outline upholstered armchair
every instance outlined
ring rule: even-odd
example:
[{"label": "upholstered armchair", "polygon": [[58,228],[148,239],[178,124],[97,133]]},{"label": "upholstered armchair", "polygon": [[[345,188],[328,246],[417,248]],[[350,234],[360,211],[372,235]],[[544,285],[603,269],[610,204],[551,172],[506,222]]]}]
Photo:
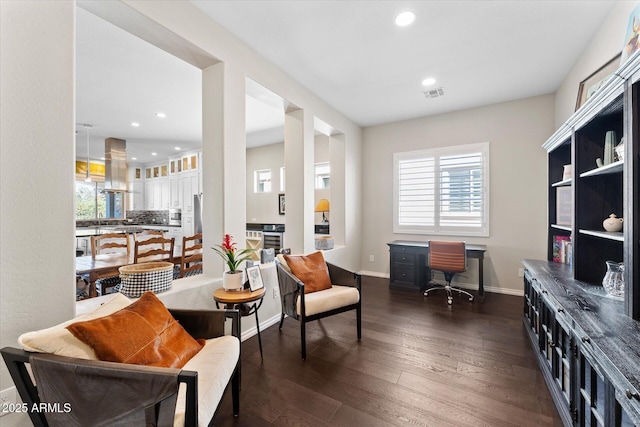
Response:
[{"label": "upholstered armchair", "polygon": [[[357,339],[361,340],[361,275],[329,263],[325,263],[320,251],[305,257],[295,256],[278,256],[276,262],[282,309],[281,320],[278,328],[282,329],[285,315],[300,322],[302,360],[306,359],[306,323],[347,311],[356,310]],[[292,263],[292,259],[305,258],[306,266],[302,266],[303,270],[309,266],[308,259],[315,258],[311,263],[313,271],[306,274],[298,267],[298,274],[305,277],[304,281],[295,274],[296,268]],[[310,286],[317,287],[317,278],[324,276],[325,270],[328,275],[328,285],[319,290],[308,291]]]},{"label": "upholstered armchair", "polygon": [[[148,366],[91,359],[84,347],[68,348],[73,337],[65,329],[73,320],[45,330],[25,334],[20,339],[22,346],[36,351],[5,347],[0,351],[34,426],[65,425],[161,425],[207,426],[214,417],[223,394],[230,386],[232,390],[233,412],[236,417],[239,413],[240,337],[240,318],[237,310],[170,310],[171,315],[195,340],[205,340],[202,349],[181,368]],[[231,319],[231,335],[225,335],[225,319]],[[100,320],[91,314],[80,317],[80,320]],[[56,410],[31,410],[42,405]],[[121,304],[116,301],[111,309],[118,310]],[[102,310],[97,316],[104,316],[106,310]],[[70,354],[77,357],[61,355]]]}]

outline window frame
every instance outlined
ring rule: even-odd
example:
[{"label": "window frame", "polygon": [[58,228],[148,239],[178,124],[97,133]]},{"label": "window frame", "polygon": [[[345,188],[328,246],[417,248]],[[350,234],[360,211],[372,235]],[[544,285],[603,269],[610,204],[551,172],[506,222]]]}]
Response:
[{"label": "window frame", "polygon": [[[319,190],[330,189],[331,169],[330,162],[320,162],[314,164],[314,189]],[[326,168],[329,170],[326,173],[317,171],[322,168]],[[328,184],[325,186],[324,184]]]},{"label": "window frame", "polygon": [[[254,170],[254,192],[259,194],[264,193],[272,193],[272,184],[273,178],[271,169],[260,169],[258,170]],[[263,173],[269,173],[269,179],[264,181],[269,183],[269,190],[264,189],[264,184],[263,186],[263,190],[259,192],[260,186],[260,175]]]},{"label": "window frame", "polygon": [[[453,146],[441,147],[405,152],[393,153],[393,232],[399,234],[428,234],[454,236],[465,236],[490,237],[489,227],[490,219],[489,213],[490,199],[490,158],[489,141],[479,143]],[[481,223],[479,227],[461,226],[446,226],[440,225],[440,202],[443,198],[440,194],[440,159],[444,157],[468,154],[481,153],[482,163],[482,198]],[[423,158],[434,158],[434,175],[435,207],[432,225],[399,224],[399,203],[400,191],[399,184],[400,162],[404,160],[414,160]]]}]

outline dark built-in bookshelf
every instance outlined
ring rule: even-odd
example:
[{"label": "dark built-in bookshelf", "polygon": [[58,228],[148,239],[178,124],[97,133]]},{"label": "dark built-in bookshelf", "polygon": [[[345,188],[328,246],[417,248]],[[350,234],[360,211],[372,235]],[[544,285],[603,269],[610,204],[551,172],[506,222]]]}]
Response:
[{"label": "dark built-in bookshelf", "polygon": [[[548,243],[546,260],[525,260],[525,289],[524,322],[544,377],[564,424],[579,426],[640,426],[640,230],[640,52],[637,52],[543,144],[548,156]],[[607,271],[606,261],[622,262],[624,266],[625,297],[608,296],[601,283]],[[623,229],[617,232],[605,231],[603,222],[611,213],[623,219]],[[605,156],[605,147],[618,145],[624,137],[624,149],[620,155]],[[565,165],[571,165],[571,176],[567,176]]]}]

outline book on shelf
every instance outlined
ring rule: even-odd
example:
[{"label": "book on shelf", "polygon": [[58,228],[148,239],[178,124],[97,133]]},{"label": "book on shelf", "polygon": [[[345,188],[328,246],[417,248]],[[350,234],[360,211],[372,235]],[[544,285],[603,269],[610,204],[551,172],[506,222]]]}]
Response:
[{"label": "book on shelf", "polygon": [[572,246],[571,237],[562,235],[555,235],[553,243],[553,261],[558,263],[571,264],[572,262]]}]

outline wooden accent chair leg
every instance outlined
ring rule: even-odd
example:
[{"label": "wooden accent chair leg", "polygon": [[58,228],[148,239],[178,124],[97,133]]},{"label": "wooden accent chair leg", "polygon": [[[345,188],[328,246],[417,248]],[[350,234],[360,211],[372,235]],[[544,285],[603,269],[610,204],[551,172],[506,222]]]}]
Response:
[{"label": "wooden accent chair leg", "polygon": [[279,329],[281,330],[282,328],[285,316],[284,312],[282,312],[281,315],[281,319],[279,325]]}]

